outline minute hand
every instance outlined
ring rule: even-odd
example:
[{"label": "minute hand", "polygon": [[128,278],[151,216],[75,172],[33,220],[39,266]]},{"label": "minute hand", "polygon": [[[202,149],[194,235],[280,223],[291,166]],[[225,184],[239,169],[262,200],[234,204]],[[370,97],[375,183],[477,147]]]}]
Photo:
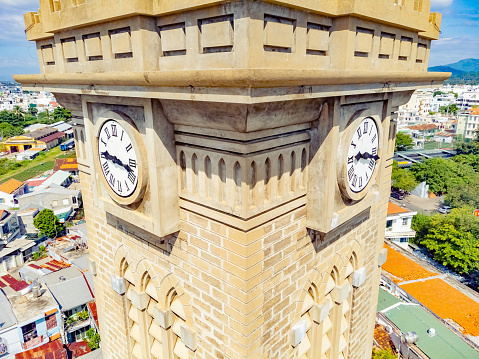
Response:
[{"label": "minute hand", "polygon": [[373,155],[367,152],[364,153],[358,152],[356,156],[355,157],[356,160],[365,159],[374,159],[375,161],[379,160],[380,157],[377,154]]}]

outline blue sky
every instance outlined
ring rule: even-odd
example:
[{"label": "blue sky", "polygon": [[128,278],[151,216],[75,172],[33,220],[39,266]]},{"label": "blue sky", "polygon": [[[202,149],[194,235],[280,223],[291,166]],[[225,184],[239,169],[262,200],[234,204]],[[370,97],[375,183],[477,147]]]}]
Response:
[{"label": "blue sky", "polygon": [[[433,42],[429,65],[431,66],[449,64],[465,58],[479,58],[479,0],[432,0],[432,11],[440,11],[443,15],[442,32],[440,40]],[[35,44],[27,41],[24,31],[23,13],[38,10],[39,0],[0,0],[0,80],[11,80],[11,74],[39,73]]]}]

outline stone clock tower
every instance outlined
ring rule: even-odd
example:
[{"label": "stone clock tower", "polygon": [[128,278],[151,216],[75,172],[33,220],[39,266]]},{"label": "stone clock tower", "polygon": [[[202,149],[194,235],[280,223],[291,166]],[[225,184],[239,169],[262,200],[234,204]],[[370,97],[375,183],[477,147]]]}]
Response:
[{"label": "stone clock tower", "polygon": [[91,257],[96,267],[95,284],[104,357],[109,359],[240,358],[370,358],[380,270],[386,255],[382,248],[396,128],[394,114],[416,89],[440,84],[448,74],[427,72],[430,44],[439,37],[440,14],[430,13],[430,0],[227,1],[119,0],[40,0],[40,10],[25,15],[27,37],[36,42],[41,74],[14,76],[28,90],[50,90],[62,105],[72,110]]}]

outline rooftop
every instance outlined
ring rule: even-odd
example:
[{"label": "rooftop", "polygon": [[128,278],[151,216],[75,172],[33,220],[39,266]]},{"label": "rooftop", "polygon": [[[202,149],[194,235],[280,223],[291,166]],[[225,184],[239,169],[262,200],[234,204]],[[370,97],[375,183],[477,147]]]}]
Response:
[{"label": "rooftop", "polygon": [[60,158],[62,159],[57,159],[55,160],[54,171],[56,171],[64,169],[78,169],[78,163],[76,158]]},{"label": "rooftop", "polygon": [[56,184],[60,185],[70,177],[70,173],[65,171],[60,170],[55,172],[42,183],[43,186],[48,186],[52,184]]},{"label": "rooftop", "polygon": [[19,353],[15,355],[15,359],[67,359],[68,357],[67,352],[64,348],[61,340],[54,340],[38,347],[30,350]]},{"label": "rooftop", "polygon": [[76,235],[69,234],[69,235],[58,238],[53,244],[49,246],[49,250],[53,252],[57,255],[69,262],[81,258],[89,253],[87,248],[83,246],[79,241],[77,244],[76,240],[82,238]]},{"label": "rooftop", "polygon": [[398,303],[402,303],[402,301],[398,298],[384,289],[380,288],[379,291],[378,302],[377,307],[377,311],[381,311],[390,307]]},{"label": "rooftop", "polygon": [[35,241],[28,239],[22,238],[18,238],[6,244],[4,248],[0,249],[0,258],[1,258],[10,254],[16,251],[17,250],[21,250],[23,251],[35,245]]},{"label": "rooftop", "polygon": [[14,313],[11,305],[4,293],[0,290],[0,330],[1,331],[14,325],[17,323],[17,320]]},{"label": "rooftop", "polygon": [[0,185],[0,192],[11,194],[23,185],[23,182],[17,180],[12,178],[12,179],[9,180]]},{"label": "rooftop", "polygon": [[473,300],[439,278],[435,278],[422,282],[417,282],[400,285],[400,286],[420,302],[442,318],[446,320],[451,319],[462,327],[464,334],[469,334],[473,336],[479,336],[479,303]]},{"label": "rooftop", "polygon": [[388,249],[387,261],[382,268],[386,271],[391,274],[393,278],[391,278],[394,282],[399,283],[407,281],[426,278],[438,275],[437,274],[429,271],[424,268],[412,260],[400,253],[395,249],[386,244],[383,246]]},{"label": "rooftop", "polygon": [[56,300],[60,305],[62,310],[68,310],[87,303],[94,299],[92,291],[89,286],[81,271],[75,267],[70,267],[51,274],[46,275],[41,278],[41,281],[46,284]]},{"label": "rooftop", "polygon": [[48,143],[56,139],[63,137],[66,134],[63,132],[58,131],[58,132],[53,133],[45,137],[38,139],[41,141],[45,143]]},{"label": "rooftop", "polygon": [[425,124],[423,125],[409,126],[408,128],[413,130],[424,131],[428,131],[436,129],[438,129],[438,127],[436,125],[432,124]]},{"label": "rooftop", "polygon": [[45,316],[45,312],[58,308],[58,306],[54,298],[47,289],[45,285],[42,285],[40,289],[41,296],[35,299],[32,292],[30,292],[24,295],[17,291],[10,291],[10,293],[6,293],[19,324],[29,321],[37,317]]},{"label": "rooftop", "polygon": [[36,140],[37,140],[41,139],[43,142],[43,138],[44,138],[58,131],[56,128],[46,127],[44,127],[37,130],[33,131],[28,134],[28,136]]},{"label": "rooftop", "polygon": [[[431,359],[442,359],[447,358],[462,359],[475,359],[479,358],[479,353],[475,350],[449,329],[439,320],[435,318],[418,305],[412,304],[400,303],[400,304],[381,312],[386,317],[403,333],[411,332],[413,331],[417,333],[419,338],[415,344]],[[430,328],[434,328],[436,334],[430,337],[427,332]]]},{"label": "rooftop", "polygon": [[388,207],[387,214],[390,215],[404,213],[409,213],[410,211],[395,204],[391,202],[388,202]]}]

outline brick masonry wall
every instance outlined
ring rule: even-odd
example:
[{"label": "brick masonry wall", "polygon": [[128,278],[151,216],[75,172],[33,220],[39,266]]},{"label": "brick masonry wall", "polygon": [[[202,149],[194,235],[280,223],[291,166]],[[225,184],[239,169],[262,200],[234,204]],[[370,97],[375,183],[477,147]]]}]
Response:
[{"label": "brick masonry wall", "polygon": [[135,262],[146,258],[154,272],[160,277],[172,272],[189,299],[192,311],[192,322],[198,336],[198,349],[194,353],[190,350],[190,357],[201,358],[292,358],[297,356],[297,350],[291,346],[289,333],[297,315],[297,308],[301,293],[312,271],[316,270],[325,275],[329,274],[330,268],[336,257],[347,258],[352,241],[359,242],[361,265],[367,267],[368,278],[362,286],[354,291],[352,303],[350,341],[350,358],[366,358],[370,353],[376,308],[379,273],[377,262],[377,254],[381,247],[385,221],[385,201],[371,210],[369,219],[341,228],[341,232],[330,238],[319,238],[305,229],[305,208],[299,208],[247,233],[240,231],[197,214],[181,210],[181,229],[170,250],[166,251],[149,242],[130,237],[117,228],[109,224],[106,214],[93,205],[89,174],[81,173],[81,183],[90,241],[91,259],[97,262],[98,274],[95,278],[95,286],[104,354],[105,358],[129,358],[127,324],[125,313],[125,299],[111,289],[110,276],[115,270],[115,254],[120,246],[125,247]]}]

